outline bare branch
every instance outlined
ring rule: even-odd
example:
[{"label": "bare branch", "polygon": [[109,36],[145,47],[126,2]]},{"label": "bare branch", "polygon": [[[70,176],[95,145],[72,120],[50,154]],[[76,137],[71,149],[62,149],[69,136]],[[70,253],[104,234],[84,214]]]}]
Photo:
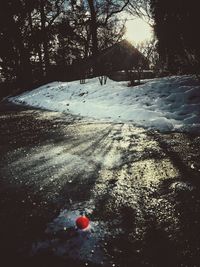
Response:
[{"label": "bare branch", "polygon": [[58,16],[62,13],[61,8],[61,7],[65,1],[66,0],[62,0],[60,4],[59,1],[60,3],[60,0],[56,0],[55,5],[56,9],[56,13],[49,22],[47,28],[49,28],[54,22]]},{"label": "bare branch", "polygon": [[150,6],[150,1],[148,0],[130,0],[129,3],[128,8],[128,12],[132,15],[138,17],[142,19],[152,27],[153,26],[152,15],[151,17]]},{"label": "bare branch", "polygon": [[108,14],[107,15],[104,22],[102,23],[105,25],[106,25],[108,21],[112,16],[117,14],[121,12],[128,6],[129,2],[129,0],[126,0],[123,6],[120,8],[112,11]]}]

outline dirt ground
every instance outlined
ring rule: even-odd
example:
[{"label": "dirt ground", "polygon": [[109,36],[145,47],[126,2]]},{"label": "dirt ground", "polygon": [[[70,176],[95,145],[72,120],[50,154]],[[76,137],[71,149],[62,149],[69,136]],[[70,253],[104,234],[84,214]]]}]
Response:
[{"label": "dirt ground", "polygon": [[[6,103],[1,103],[0,108],[0,249],[2,266],[73,267],[80,266],[96,266],[128,267],[153,266],[157,267],[170,266],[199,266],[200,260],[200,136],[181,133],[162,133],[146,130],[127,123],[115,123],[95,121],[66,114],[16,106]],[[75,219],[84,212],[90,219],[91,223],[89,230],[82,232],[75,229]]]}]

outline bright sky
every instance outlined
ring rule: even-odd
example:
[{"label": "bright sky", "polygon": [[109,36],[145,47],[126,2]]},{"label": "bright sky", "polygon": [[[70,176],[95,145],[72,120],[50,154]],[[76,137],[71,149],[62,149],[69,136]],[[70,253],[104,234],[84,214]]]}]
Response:
[{"label": "bright sky", "polygon": [[141,19],[139,18],[137,18],[133,20],[128,20],[126,23],[126,31],[125,38],[129,41],[134,43],[134,44],[147,40],[151,39],[152,35],[152,28],[145,22]]}]

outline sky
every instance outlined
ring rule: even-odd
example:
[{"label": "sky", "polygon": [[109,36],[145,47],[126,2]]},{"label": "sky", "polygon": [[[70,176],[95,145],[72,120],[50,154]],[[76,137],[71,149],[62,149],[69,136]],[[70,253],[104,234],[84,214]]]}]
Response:
[{"label": "sky", "polygon": [[126,31],[125,38],[129,41],[135,44],[136,44],[143,41],[151,39],[152,35],[152,28],[145,22],[141,19],[140,18],[136,18],[132,20],[127,20],[126,25]]}]

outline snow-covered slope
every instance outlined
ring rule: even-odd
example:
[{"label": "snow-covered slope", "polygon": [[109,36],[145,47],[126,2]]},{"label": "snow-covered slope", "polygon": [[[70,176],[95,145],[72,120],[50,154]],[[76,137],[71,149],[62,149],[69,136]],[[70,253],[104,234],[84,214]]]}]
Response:
[{"label": "snow-covered slope", "polygon": [[133,87],[127,87],[127,82],[115,82],[108,79],[107,84],[101,86],[97,78],[86,80],[86,84],[80,84],[79,81],[69,82],[54,82],[38,88],[34,90],[15,97],[11,97],[10,101],[47,109],[57,111],[66,112],[98,119],[118,121],[130,121],[138,125],[146,127],[155,128],[162,131],[184,130],[189,131],[200,131],[200,85],[197,79],[193,76],[174,76],[171,77],[156,79],[150,81],[142,85]]}]

